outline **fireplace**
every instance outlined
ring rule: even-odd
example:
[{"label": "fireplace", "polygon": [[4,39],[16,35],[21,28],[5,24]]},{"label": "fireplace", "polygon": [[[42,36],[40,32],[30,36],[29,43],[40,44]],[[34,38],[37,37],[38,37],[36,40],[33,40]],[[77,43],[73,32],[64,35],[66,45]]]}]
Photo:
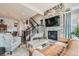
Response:
[{"label": "fireplace", "polygon": [[58,38],[58,34],[57,31],[48,31],[48,39],[55,40],[55,42]]}]

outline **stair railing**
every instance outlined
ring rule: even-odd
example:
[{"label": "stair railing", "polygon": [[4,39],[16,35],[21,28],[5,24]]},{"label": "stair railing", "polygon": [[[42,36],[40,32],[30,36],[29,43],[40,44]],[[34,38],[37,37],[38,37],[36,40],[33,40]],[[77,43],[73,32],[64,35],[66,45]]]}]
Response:
[{"label": "stair railing", "polygon": [[[35,34],[39,33],[39,29],[41,32],[42,30],[40,30],[40,29],[43,29],[44,27],[43,25],[38,24],[35,20],[32,18],[29,20],[29,23],[30,23],[31,27],[28,28],[28,29],[26,29],[26,33],[28,34],[26,36],[29,36],[29,41],[33,35],[34,36]],[[43,30],[44,31],[44,30]]]}]

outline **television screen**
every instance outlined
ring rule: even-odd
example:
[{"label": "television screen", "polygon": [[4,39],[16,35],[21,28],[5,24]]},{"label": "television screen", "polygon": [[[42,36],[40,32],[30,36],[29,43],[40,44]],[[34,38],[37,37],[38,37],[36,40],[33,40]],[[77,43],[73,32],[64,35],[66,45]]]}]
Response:
[{"label": "television screen", "polygon": [[50,17],[52,18],[45,19],[45,23],[46,27],[57,26],[59,26],[59,21],[60,17],[58,16],[54,16],[56,17]]}]

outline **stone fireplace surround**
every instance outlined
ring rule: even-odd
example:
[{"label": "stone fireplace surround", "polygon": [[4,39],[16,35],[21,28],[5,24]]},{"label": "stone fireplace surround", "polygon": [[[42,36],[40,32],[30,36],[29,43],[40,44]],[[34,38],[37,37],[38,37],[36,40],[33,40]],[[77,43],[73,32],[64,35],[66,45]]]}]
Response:
[{"label": "stone fireplace surround", "polygon": [[[57,40],[59,40],[59,37],[64,35],[63,26],[64,25],[63,21],[63,17],[62,13],[58,15],[60,16],[59,23],[60,21],[59,26],[46,27],[46,33],[45,31],[47,39],[49,39],[48,36],[48,31],[57,31]],[[49,18],[52,16],[49,17],[46,16],[45,19]],[[52,17],[57,16],[55,15],[53,16]]]},{"label": "stone fireplace surround", "polygon": [[56,31],[57,31],[57,41],[58,41],[60,36],[63,36],[63,32],[61,32],[62,30],[61,31],[61,26],[56,26],[58,27],[47,27],[46,31],[46,35],[47,39],[49,39],[48,36],[49,32],[48,34],[48,31],[53,31],[51,32]]},{"label": "stone fireplace surround", "polygon": [[[45,19],[59,15],[60,17],[59,22],[59,26],[56,26],[46,27],[46,33],[45,31],[47,39],[49,39],[48,36],[48,31],[57,31],[57,37],[58,39],[56,40],[59,40],[59,37],[64,35],[64,31],[62,30],[64,30],[63,26],[64,26],[63,18],[63,14],[61,12],[60,14],[56,14],[51,16],[47,15],[46,14]],[[52,14],[54,13],[52,12],[51,12]]]},{"label": "stone fireplace surround", "polygon": [[[48,40],[48,31],[57,31],[57,40],[59,40],[60,41],[60,37],[64,37],[64,28],[63,27],[64,26],[64,21],[63,21],[63,12],[65,10],[65,5],[60,3],[60,4],[59,4],[48,10],[45,13],[44,19],[46,19],[51,17],[53,17],[58,15],[60,16],[60,20],[59,21],[60,23],[59,23],[59,26],[55,26],[55,27],[52,26],[52,27],[46,27],[46,32],[45,33],[46,33],[46,36]],[[54,8],[57,8],[57,9],[54,9]],[[58,6],[60,6],[59,8]],[[60,7],[61,7],[61,8]]]}]

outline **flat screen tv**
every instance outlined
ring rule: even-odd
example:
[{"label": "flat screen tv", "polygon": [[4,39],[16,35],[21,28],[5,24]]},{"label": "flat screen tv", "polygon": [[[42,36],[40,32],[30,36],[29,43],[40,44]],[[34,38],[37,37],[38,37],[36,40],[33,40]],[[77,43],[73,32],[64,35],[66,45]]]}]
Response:
[{"label": "flat screen tv", "polygon": [[45,19],[45,23],[46,27],[58,26],[59,26],[60,20],[59,22],[60,17],[59,16],[55,16],[47,19]]}]

